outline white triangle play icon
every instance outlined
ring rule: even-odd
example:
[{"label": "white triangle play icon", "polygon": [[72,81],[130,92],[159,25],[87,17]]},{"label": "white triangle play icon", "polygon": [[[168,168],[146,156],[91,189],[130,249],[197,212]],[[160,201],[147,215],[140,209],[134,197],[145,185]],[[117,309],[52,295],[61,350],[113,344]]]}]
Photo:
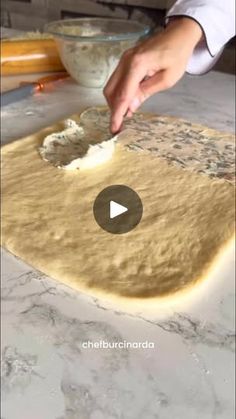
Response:
[{"label": "white triangle play icon", "polygon": [[128,211],[128,208],[124,207],[123,205],[119,204],[118,203],[114,201],[110,201],[110,219],[112,219]]}]

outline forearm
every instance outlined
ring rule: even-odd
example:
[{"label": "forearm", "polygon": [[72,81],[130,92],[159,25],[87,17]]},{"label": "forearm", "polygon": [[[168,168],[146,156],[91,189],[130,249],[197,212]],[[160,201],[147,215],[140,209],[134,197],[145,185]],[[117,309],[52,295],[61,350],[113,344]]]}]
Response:
[{"label": "forearm", "polygon": [[174,17],[169,20],[166,28],[163,32],[162,35],[171,46],[171,47],[176,46],[177,49],[181,51],[182,50],[187,53],[191,54],[196,46],[201,40],[203,37],[203,33],[201,27],[197,22],[190,18],[186,17]]}]

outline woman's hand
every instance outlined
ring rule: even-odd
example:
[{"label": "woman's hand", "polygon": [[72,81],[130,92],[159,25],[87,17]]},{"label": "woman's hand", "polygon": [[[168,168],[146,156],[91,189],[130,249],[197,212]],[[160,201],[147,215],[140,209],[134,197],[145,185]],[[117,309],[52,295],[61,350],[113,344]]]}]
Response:
[{"label": "woman's hand", "polygon": [[184,74],[189,59],[195,47],[202,37],[202,31],[200,26],[193,19],[182,17],[180,18],[172,18],[166,29],[125,52],[122,57],[116,69],[110,78],[104,89],[104,94],[112,113],[111,120],[111,131],[115,133],[120,130],[125,115],[131,116],[144,101],[153,94],[172,87]]}]

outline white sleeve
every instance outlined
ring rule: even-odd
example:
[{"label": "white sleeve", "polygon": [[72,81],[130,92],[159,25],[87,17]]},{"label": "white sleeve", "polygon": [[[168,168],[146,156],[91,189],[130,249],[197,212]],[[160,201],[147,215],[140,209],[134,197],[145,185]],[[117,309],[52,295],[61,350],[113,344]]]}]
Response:
[{"label": "white sleeve", "polygon": [[186,70],[191,74],[202,74],[210,70],[218,59],[223,51],[225,45],[235,34],[235,0],[177,0],[167,14],[167,23],[170,17],[181,16],[189,17],[198,22],[202,29],[204,34],[204,39],[195,48]]}]

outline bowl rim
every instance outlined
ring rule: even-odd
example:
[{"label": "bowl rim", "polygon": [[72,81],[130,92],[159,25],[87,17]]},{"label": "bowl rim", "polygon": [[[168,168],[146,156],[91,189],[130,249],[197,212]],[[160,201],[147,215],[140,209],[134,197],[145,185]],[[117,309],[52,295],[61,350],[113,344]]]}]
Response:
[{"label": "bowl rim", "polygon": [[[61,38],[71,40],[75,40],[83,42],[89,42],[87,41],[98,42],[102,41],[105,42],[137,39],[137,37],[146,36],[151,33],[151,26],[134,20],[122,19],[117,18],[93,17],[81,17],[79,18],[63,19],[49,22],[44,25],[44,32],[48,33],[52,35],[57,38]],[[137,25],[140,29],[139,31],[135,32],[127,32],[120,34],[112,35],[106,36],[108,35],[85,36],[64,34],[53,30],[50,30],[50,26],[57,24],[74,22],[72,23],[81,22],[85,22],[88,21],[112,21],[124,23],[131,22]]]}]

